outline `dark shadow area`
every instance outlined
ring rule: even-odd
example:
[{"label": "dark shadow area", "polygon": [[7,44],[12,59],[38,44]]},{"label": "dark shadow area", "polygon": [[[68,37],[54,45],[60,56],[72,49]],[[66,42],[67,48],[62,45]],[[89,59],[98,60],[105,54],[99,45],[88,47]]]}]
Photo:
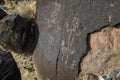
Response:
[{"label": "dark shadow area", "polygon": [[19,68],[18,68],[16,63],[11,53],[9,52],[5,52],[7,51],[0,50],[0,80],[21,80],[21,74]]},{"label": "dark shadow area", "polygon": [[27,31],[28,34],[27,35],[25,44],[23,46],[24,54],[27,55],[32,55],[35,49],[38,42],[39,36],[39,32],[38,25],[36,23],[32,22],[31,24],[31,28],[28,30]]},{"label": "dark shadow area", "polygon": [[0,0],[0,5],[6,4],[5,3],[5,1],[4,0]]},{"label": "dark shadow area", "polygon": [[117,24],[113,26],[116,28],[120,28],[120,23]]},{"label": "dark shadow area", "polygon": [[0,46],[7,51],[13,51],[13,52],[21,54],[22,53],[26,55],[28,54],[32,54],[37,44],[38,39],[39,35],[38,27],[36,23],[35,24],[35,20],[29,20],[20,16],[21,15],[15,14],[10,14],[12,15],[8,15],[1,20],[0,21]]},{"label": "dark shadow area", "polygon": [[8,15],[7,13],[0,8],[0,20],[4,18],[4,17]]}]

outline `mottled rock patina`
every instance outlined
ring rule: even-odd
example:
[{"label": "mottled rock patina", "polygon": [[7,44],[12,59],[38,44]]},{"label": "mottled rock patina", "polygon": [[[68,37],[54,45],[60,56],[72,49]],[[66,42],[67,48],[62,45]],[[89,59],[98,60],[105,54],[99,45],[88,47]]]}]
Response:
[{"label": "mottled rock patina", "polygon": [[87,51],[87,35],[100,29],[105,26],[110,25],[114,26],[118,24],[120,21],[120,0],[37,0],[37,17],[36,21],[38,25],[39,31],[39,38],[38,43],[36,49],[34,53],[34,61],[38,76],[44,80],[75,80],[79,74],[80,70],[80,66],[79,66],[83,57]]}]

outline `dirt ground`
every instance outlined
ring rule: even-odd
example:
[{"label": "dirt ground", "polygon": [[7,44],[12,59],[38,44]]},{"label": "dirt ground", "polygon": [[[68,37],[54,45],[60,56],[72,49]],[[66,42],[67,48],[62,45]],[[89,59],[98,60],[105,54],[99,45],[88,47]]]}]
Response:
[{"label": "dirt ground", "polygon": [[32,56],[30,55],[19,54],[17,53],[12,52],[12,54],[20,70],[21,74],[22,80],[38,80],[37,77],[36,72],[35,74],[35,70],[33,66]]}]

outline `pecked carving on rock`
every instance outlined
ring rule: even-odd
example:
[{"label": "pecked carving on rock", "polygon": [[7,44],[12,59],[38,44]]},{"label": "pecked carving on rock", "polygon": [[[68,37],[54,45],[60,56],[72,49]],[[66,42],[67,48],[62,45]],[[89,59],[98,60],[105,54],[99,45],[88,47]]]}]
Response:
[{"label": "pecked carving on rock", "polygon": [[120,1],[118,0],[112,1],[114,0],[85,0],[87,1],[81,0],[37,0],[37,17],[36,21],[38,25],[39,31],[39,38],[37,46],[33,56],[35,65],[39,78],[41,78],[44,80],[73,80],[77,79],[78,76],[81,71],[80,64],[82,60],[82,59],[86,54],[88,46],[87,45],[87,40],[88,34],[96,31],[99,30],[105,26],[109,25],[113,26],[118,24],[120,21]]}]

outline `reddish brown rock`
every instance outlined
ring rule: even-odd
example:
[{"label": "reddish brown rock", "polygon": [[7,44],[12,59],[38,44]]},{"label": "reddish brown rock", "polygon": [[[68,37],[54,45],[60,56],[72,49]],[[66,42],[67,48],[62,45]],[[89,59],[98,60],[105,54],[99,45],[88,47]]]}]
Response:
[{"label": "reddish brown rock", "polygon": [[120,61],[119,63],[120,55],[120,28],[116,28],[109,27],[105,28],[101,30],[90,35],[90,45],[91,49],[88,53],[87,55],[83,60],[81,64],[81,66],[82,74],[91,73],[98,75],[106,75],[115,70],[120,68]]}]

